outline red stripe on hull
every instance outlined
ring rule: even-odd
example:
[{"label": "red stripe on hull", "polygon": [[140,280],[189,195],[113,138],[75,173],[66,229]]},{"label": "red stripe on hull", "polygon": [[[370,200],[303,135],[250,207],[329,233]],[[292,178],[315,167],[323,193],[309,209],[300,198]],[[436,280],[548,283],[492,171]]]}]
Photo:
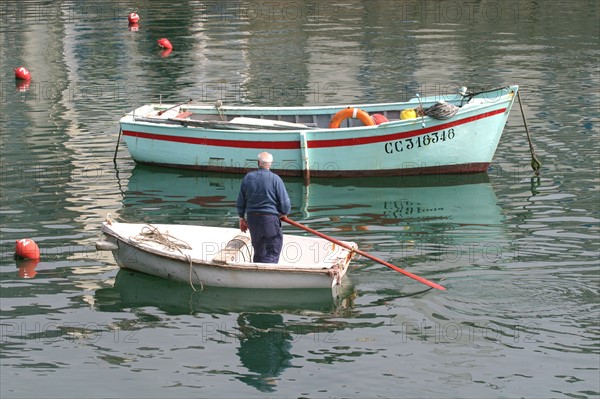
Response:
[{"label": "red stripe on hull", "polygon": [[177,136],[129,131],[124,131],[121,133],[125,136],[155,140],[200,145],[221,147],[236,148],[272,149],[299,149],[300,145],[299,141],[281,141],[277,142],[269,141],[264,142],[260,141],[233,140],[215,139]]}]

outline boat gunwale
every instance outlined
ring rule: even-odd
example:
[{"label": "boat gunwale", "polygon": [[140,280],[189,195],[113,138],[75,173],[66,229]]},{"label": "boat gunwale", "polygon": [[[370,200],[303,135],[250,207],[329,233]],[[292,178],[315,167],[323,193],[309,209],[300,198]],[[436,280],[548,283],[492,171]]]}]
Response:
[{"label": "boat gunwale", "polygon": [[[391,108],[406,105],[418,105],[438,102],[442,100],[448,103],[464,100],[468,98],[477,98],[487,100],[482,104],[497,103],[502,97],[510,95],[518,90],[519,86],[515,84],[495,88],[488,91],[477,93],[471,97],[458,94],[447,95],[440,98],[442,96],[432,96],[420,98],[411,98],[410,100],[402,102],[396,102],[345,104],[299,106],[269,106],[223,105],[218,108],[214,105],[204,104],[200,104],[152,103],[145,104],[126,114],[131,116],[136,111],[149,107],[153,109],[165,109],[178,106],[187,109],[193,109],[213,111],[217,109],[230,112],[237,111],[257,112],[261,111],[268,112],[282,112],[289,113],[301,111],[301,114],[315,114],[332,112],[350,107],[355,108],[367,109],[372,108]],[[494,98],[494,101],[489,101],[488,96],[492,93],[504,93]]]}]

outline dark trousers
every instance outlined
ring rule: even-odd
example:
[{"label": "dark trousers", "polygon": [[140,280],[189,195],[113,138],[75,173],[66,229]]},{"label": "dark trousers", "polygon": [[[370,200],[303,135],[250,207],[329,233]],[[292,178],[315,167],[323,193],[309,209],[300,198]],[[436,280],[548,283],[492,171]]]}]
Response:
[{"label": "dark trousers", "polygon": [[278,263],[283,243],[283,236],[281,226],[281,222],[278,215],[262,214],[247,214],[247,220],[254,252],[253,261],[263,263]]}]

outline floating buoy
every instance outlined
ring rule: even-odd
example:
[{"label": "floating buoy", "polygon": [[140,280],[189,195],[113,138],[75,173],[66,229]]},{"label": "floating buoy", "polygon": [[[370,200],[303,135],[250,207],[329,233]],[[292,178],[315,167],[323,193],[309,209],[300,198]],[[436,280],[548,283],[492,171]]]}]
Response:
[{"label": "floating buoy", "polygon": [[36,268],[39,262],[39,259],[20,259],[15,262],[18,268],[18,277],[26,279],[35,277],[37,274]]},{"label": "floating buoy", "polygon": [[140,18],[138,14],[134,12],[131,12],[128,16],[128,20],[130,24],[138,23]]},{"label": "floating buoy", "polygon": [[400,115],[400,119],[403,120],[409,119],[413,119],[417,117],[417,113],[416,113],[415,109],[405,109],[401,111]]},{"label": "floating buoy", "polygon": [[28,259],[40,259],[40,253],[39,248],[35,242],[31,239],[26,238],[16,241],[15,254],[18,257]]},{"label": "floating buoy", "polygon": [[157,42],[160,47],[168,50],[172,50],[173,48],[172,44],[171,43],[168,39],[164,38],[162,38],[157,40]]},{"label": "floating buoy", "polygon": [[163,49],[165,50],[161,51],[160,56],[164,58],[168,57],[172,51],[172,49]]},{"label": "floating buoy", "polygon": [[29,80],[31,79],[31,75],[27,68],[21,66],[21,67],[16,68],[14,69],[15,73],[15,77],[16,79],[25,80]]},{"label": "floating buoy", "polygon": [[371,115],[372,118],[374,123],[377,125],[387,122],[389,122],[389,121],[384,115],[380,114],[375,114]]}]

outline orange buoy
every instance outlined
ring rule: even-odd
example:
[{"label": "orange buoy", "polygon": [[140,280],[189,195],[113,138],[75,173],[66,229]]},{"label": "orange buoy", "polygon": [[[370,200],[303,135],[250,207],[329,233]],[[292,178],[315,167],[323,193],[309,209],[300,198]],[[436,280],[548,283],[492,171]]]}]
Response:
[{"label": "orange buoy", "polygon": [[26,68],[22,66],[14,69],[15,73],[15,77],[16,79],[25,80],[29,80],[31,79],[31,75],[27,68]]},{"label": "orange buoy", "polygon": [[160,47],[161,47],[168,50],[172,50],[173,48],[173,47],[169,40],[165,38],[161,38],[160,40],[159,38],[157,42]]},{"label": "orange buoy", "polygon": [[377,125],[387,122],[389,122],[389,121],[384,115],[380,114],[373,114],[372,116],[373,122]]},{"label": "orange buoy", "polygon": [[128,20],[130,24],[133,24],[138,23],[140,18],[138,14],[134,12],[131,12],[128,16]]},{"label": "orange buoy", "polygon": [[16,241],[15,254],[18,257],[28,259],[40,259],[40,253],[39,248],[35,242],[31,239],[26,238]]},{"label": "orange buoy", "polygon": [[331,120],[329,124],[329,128],[339,128],[342,121],[349,118],[359,119],[365,126],[371,126],[375,125],[375,123],[369,114],[366,112],[357,108],[346,108],[336,113]]}]

